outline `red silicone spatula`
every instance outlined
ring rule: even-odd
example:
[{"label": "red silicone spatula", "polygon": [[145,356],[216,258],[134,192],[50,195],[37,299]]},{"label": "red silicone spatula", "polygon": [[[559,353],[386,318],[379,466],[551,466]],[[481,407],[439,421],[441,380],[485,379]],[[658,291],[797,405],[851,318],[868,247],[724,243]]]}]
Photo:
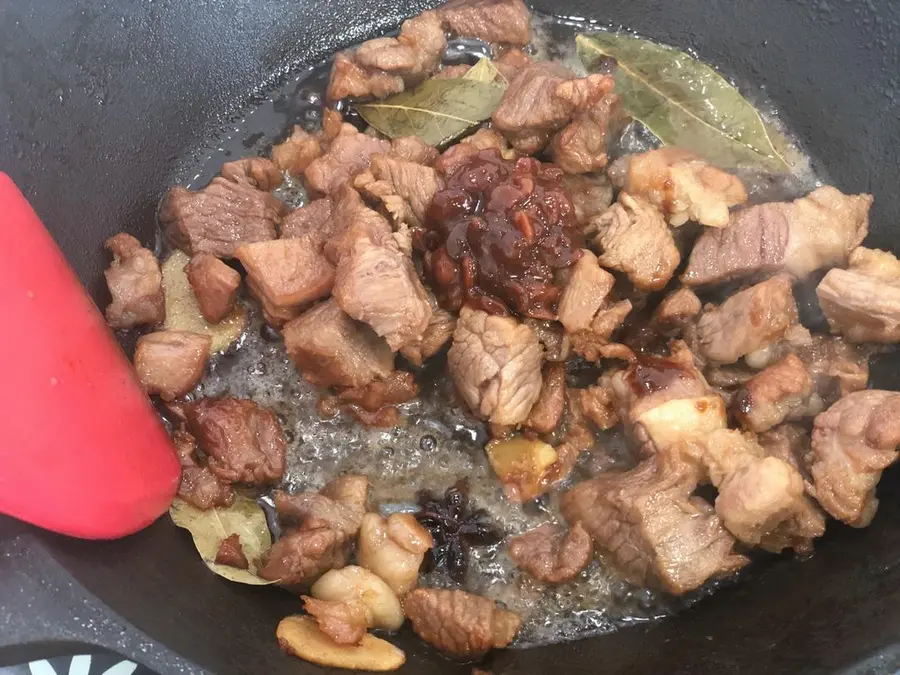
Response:
[{"label": "red silicone spatula", "polygon": [[114,538],[130,534],[150,524],[167,509],[179,482],[179,466],[172,444],[146,396],[141,391],[128,362],[100,314],[44,226],[8,176],[0,173],[0,226],[5,242],[0,252],[0,305],[4,318],[0,334],[0,512],[64,534],[93,539]]}]

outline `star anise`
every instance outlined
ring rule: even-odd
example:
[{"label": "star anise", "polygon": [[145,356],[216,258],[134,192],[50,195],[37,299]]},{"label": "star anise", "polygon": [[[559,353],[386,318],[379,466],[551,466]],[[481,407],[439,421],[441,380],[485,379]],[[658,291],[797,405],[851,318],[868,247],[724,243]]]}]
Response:
[{"label": "star anise", "polygon": [[490,522],[489,514],[483,509],[471,509],[468,498],[469,486],[465,478],[446,490],[442,498],[426,491],[420,492],[418,498],[420,509],[415,515],[417,519],[432,535],[435,545],[427,555],[423,565],[426,572],[436,569],[446,569],[452,579],[460,584],[464,581],[468,565],[469,549],[473,547],[495,545],[503,539],[503,533]]}]

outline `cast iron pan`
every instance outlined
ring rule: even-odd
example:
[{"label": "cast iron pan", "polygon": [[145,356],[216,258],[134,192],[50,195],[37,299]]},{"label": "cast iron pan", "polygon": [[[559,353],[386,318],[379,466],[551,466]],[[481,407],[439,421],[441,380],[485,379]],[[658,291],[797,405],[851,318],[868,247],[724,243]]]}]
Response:
[{"label": "cast iron pan", "polygon": [[[411,0],[0,0],[0,164],[23,188],[100,304],[104,304],[102,240],[124,228],[151,244],[157,201],[168,186],[190,179],[199,166],[203,146],[293,68],[318,61],[335,50],[393,27],[428,4]],[[900,4],[887,0],[758,0],[754,2],[633,0],[539,0],[536,8],[560,14],[598,18],[696,52],[738,79],[762,85],[835,185],[846,191],[875,193],[871,245],[893,249],[900,225],[898,170],[900,139]],[[893,672],[900,667],[900,506],[896,476],[889,476],[880,485],[881,509],[871,529],[856,532],[833,523],[810,561],[776,558],[752,571],[743,582],[718,593],[677,618],[571,644],[497,655],[492,665],[495,673],[742,673]],[[164,521],[127,540],[100,544],[68,540],[0,522],[0,661],[33,652],[41,642],[67,640],[102,644],[165,672],[205,670],[221,673],[311,673],[320,671],[279,654],[273,635],[279,618],[298,609],[298,601],[281,591],[230,585],[207,572],[183,534]],[[409,658],[405,673],[469,673],[469,667],[449,663],[408,635],[399,639]],[[899,389],[900,371],[888,358],[874,365],[875,386]],[[15,329],[15,317],[5,317],[4,330]]]}]

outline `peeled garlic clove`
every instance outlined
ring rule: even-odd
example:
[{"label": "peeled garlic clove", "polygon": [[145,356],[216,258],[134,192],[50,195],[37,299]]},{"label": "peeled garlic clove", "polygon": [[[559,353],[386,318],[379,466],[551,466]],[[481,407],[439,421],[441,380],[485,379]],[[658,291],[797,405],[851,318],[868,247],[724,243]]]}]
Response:
[{"label": "peeled garlic clove", "polygon": [[311,593],[314,598],[329,601],[339,601],[359,600],[366,604],[371,612],[373,620],[372,627],[393,631],[401,627],[405,619],[403,609],[397,596],[387,583],[371,571],[357,566],[348,566],[341,569],[331,570],[322,576],[311,588]]}]

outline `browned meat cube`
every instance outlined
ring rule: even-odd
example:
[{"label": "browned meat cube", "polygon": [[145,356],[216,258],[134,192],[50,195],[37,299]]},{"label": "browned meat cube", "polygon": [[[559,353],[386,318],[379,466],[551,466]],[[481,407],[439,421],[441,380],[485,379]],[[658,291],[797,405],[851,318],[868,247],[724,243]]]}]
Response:
[{"label": "browned meat cube", "polygon": [[806,367],[798,356],[790,354],[781,360],[765,369],[750,379],[735,396],[732,402],[732,411],[745,429],[759,433],[772,428],[787,419],[796,411],[803,408],[813,391],[813,381]]},{"label": "browned meat cube", "polygon": [[230,483],[221,480],[206,466],[200,466],[197,459],[197,446],[196,441],[185,429],[178,429],[173,435],[173,441],[182,466],[182,474],[177,496],[201,510],[207,510],[214,507],[229,507],[233,503],[234,493]]},{"label": "browned meat cube", "polygon": [[138,339],[134,357],[134,366],[143,389],[149,394],[158,394],[164,401],[170,401],[183,396],[192,390],[199,382],[209,361],[211,341],[211,336],[182,331],[161,331],[145,335]]},{"label": "browned meat cube", "polygon": [[333,227],[331,223],[332,211],[332,201],[328,198],[320,198],[312,201],[304,206],[293,211],[285,218],[281,231],[281,238],[285,239],[310,237],[318,243],[320,251],[325,241],[331,236]]},{"label": "browned meat cube", "polygon": [[415,632],[421,638],[441,651],[456,658],[471,659],[482,655],[494,648],[504,648],[512,642],[521,624],[521,618],[515,613],[502,609],[486,598],[457,590],[425,589],[416,589],[407,596],[404,603],[404,608]]},{"label": "browned meat cube", "polygon": [[734,363],[740,358],[774,343],[798,320],[798,312],[792,291],[791,277],[785,273],[779,275],[737,293],[730,297],[721,305],[704,313],[698,323],[699,349],[702,356],[712,362],[725,364]]},{"label": "browned meat cube", "polygon": [[334,643],[340,645],[357,645],[366,634],[370,624],[371,611],[365,603],[361,600],[329,601],[320,600],[307,596],[302,596],[305,611],[316,620],[320,630]]},{"label": "browned meat cube", "polygon": [[153,253],[140,245],[137,239],[125,233],[119,233],[106,241],[105,246],[115,257],[104,275],[113,300],[106,310],[106,319],[111,328],[124,329],[144,324],[156,324],[165,321],[165,302],[160,265]]},{"label": "browned meat cube", "polygon": [[582,255],[573,268],[571,276],[558,304],[557,318],[569,334],[588,329],[598,311],[606,303],[616,279],[608,272],[601,268],[595,255],[587,249],[582,249]]},{"label": "browned meat cube", "polygon": [[173,243],[190,255],[206,252],[220,258],[230,258],[241,244],[274,239],[287,209],[282,201],[271,194],[257,189],[244,182],[234,182],[218,177],[202,190],[193,192],[179,186],[169,191],[160,208],[159,221]]},{"label": "browned meat cube", "polygon": [[276,582],[280,585],[308,587],[325,572],[346,566],[349,560],[350,542],[339,532],[328,527],[319,527],[312,529],[294,529],[287,532],[273,545],[266,555],[264,563],[257,573],[261,578]]},{"label": "browned meat cube", "polygon": [[321,527],[328,527],[340,533],[347,539],[354,537],[358,533],[366,508],[368,489],[368,480],[365,476],[345,475],[330,482],[319,492],[305,492],[291,495],[280,491],[275,493],[275,505],[280,517],[298,524],[306,529]]},{"label": "browned meat cube", "polygon": [[427,327],[419,340],[401,348],[400,353],[412,364],[416,366],[422,366],[426,360],[438,353],[451,338],[456,327],[457,320],[455,315],[439,307],[433,295],[429,293],[428,299],[432,309],[432,314]]},{"label": "browned meat cube", "polygon": [[829,185],[816,189],[806,197],[788,203],[774,202],[750,207],[732,214],[726,228],[705,230],[693,247],[683,279],[685,284],[693,286],[717,283],[741,277],[784,270],[800,280],[819,268],[845,264],[851,251],[861,243],[868,231],[868,214],[873,198],[866,194],[847,196]]},{"label": "browned meat cube", "polygon": [[304,307],[330,294],[335,278],[335,270],[310,237],[295,239],[283,239],[244,245],[238,248],[235,254],[247,271],[248,287],[262,303],[267,319],[285,321],[296,317]]},{"label": "browned meat cube", "polygon": [[563,179],[563,185],[573,204],[577,220],[580,225],[586,226],[593,217],[600,215],[606,211],[613,201],[613,189],[605,173],[596,175],[566,175]]},{"label": "browned meat cube", "polygon": [[454,173],[457,169],[467,162],[469,158],[483,150],[490,149],[499,150],[504,159],[515,159],[517,153],[509,148],[509,144],[503,136],[492,129],[480,128],[478,131],[446,149],[435,164],[435,169],[441,174],[448,177]]},{"label": "browned meat cube", "polygon": [[608,77],[606,86],[607,92],[586,109],[576,114],[573,120],[553,137],[550,148],[553,161],[569,174],[581,174],[603,170],[608,162],[607,149],[609,138],[614,136],[621,126],[621,119],[619,97],[612,93],[614,82],[613,77]]},{"label": "browned meat cube", "polygon": [[404,371],[394,371],[384,380],[376,380],[363,387],[356,387],[344,390],[336,397],[355,418],[365,425],[384,428],[395,426],[401,418],[395,405],[407,402],[415,398],[419,391],[412,374]]},{"label": "browned meat cube", "polygon": [[351,387],[364,386],[378,377],[386,377],[393,369],[393,355],[389,346],[368,326],[352,319],[340,309],[335,300],[331,299],[318,305],[285,325],[283,331],[286,349],[298,370],[305,379],[318,386],[344,386]]},{"label": "browned meat cube", "polygon": [[736,541],[708,503],[692,494],[701,477],[696,466],[668,453],[660,453],[627,472],[605,472],[598,477],[581,483],[563,494],[561,503],[563,514],[571,526],[581,523],[590,534],[597,548],[605,552],[628,581],[637,585],[658,588],[674,594],[681,594],[697,588],[710,579],[728,576],[750,562],[733,551]]},{"label": "browned meat cube", "polygon": [[282,170],[296,176],[302,175],[311,162],[320,156],[324,152],[319,138],[309,133],[300,126],[295,125],[290,136],[280,144],[274,146],[271,153],[273,162]]},{"label": "browned meat cube", "polygon": [[243,550],[240,540],[239,534],[234,533],[222,541],[215,557],[215,563],[245,570],[249,568],[249,562]]},{"label": "browned meat cube", "polygon": [[626,157],[616,163],[609,171],[615,183],[631,195],[643,198],[664,211],[670,224],[677,227],[691,219],[705,226],[721,228],[729,224],[729,208],[746,203],[748,196],[745,187],[738,178],[709,165],[693,153],[680,148],[666,147],[660,149]]},{"label": "browned meat cube", "polygon": [[437,149],[427,144],[416,136],[405,136],[391,140],[391,156],[399,161],[410,162],[426,166],[431,166],[438,158],[440,154]]},{"label": "browned meat cube", "polygon": [[590,231],[595,232],[594,245],[603,251],[598,262],[604,267],[623,272],[638,289],[648,291],[660,290],[667,285],[680,262],[681,257],[671,232],[657,209],[645,201],[632,197],[626,193],[621,193],[618,202],[602,215],[590,222]]},{"label": "browned meat cube", "polygon": [[565,408],[566,394],[566,372],[565,365],[561,363],[549,363],[544,366],[542,378],[542,387],[538,398],[524,423],[528,427],[540,434],[547,434],[556,429],[560,422]]},{"label": "browned meat cube", "polygon": [[308,185],[311,189],[323,194],[329,195],[334,193],[346,182],[369,166],[373,154],[380,153],[388,153],[391,148],[390,142],[357,132],[355,133],[343,133],[334,140],[325,154],[311,162],[305,173]]},{"label": "browned meat cube", "polygon": [[201,253],[193,257],[185,268],[186,275],[196,297],[201,313],[206,321],[213,324],[218,323],[231,314],[234,308],[241,279],[239,273],[211,254]]},{"label": "browned meat cube", "polygon": [[265,192],[270,192],[280,186],[284,180],[279,168],[273,161],[262,157],[249,157],[227,163],[222,167],[220,174],[223,178],[236,183],[242,183]]},{"label": "browned meat cube", "polygon": [[616,426],[619,422],[615,393],[608,382],[602,380],[599,384],[585,389],[573,390],[577,391],[579,403],[584,416],[594,424],[599,430],[607,430]]},{"label": "browned meat cube", "polygon": [[353,53],[344,52],[336,55],[332,68],[326,97],[330,101],[337,101],[346,98],[356,99],[371,97],[382,99],[405,90],[405,84],[403,78],[396,74],[381,70],[365,68],[357,63]]},{"label": "browned meat cube", "polygon": [[426,212],[436,192],[444,188],[443,181],[434,169],[423,165],[395,159],[388,155],[376,154],[372,156],[369,170],[356,177],[354,184],[362,193],[380,201],[390,215],[395,224],[404,222],[417,227],[423,225]]},{"label": "browned meat cube", "polygon": [[280,425],[274,413],[249,400],[233,398],[207,398],[184,405],[183,410],[188,431],[197,439],[200,447],[207,456],[209,469],[223,481],[261,485],[276,482],[284,474],[286,442]]},{"label": "browned meat cube", "polygon": [[531,40],[531,14],[522,0],[452,0],[438,9],[440,18],[449,29],[460,37],[480,39],[486,42],[526,46]]},{"label": "browned meat cube", "polygon": [[655,309],[651,321],[652,325],[664,331],[670,331],[674,329],[683,329],[697,316],[701,313],[702,305],[696,294],[688,288],[681,288],[666,296]]},{"label": "browned meat cube", "polygon": [[816,289],[821,308],[829,322],[832,332],[839,333],[852,342],[900,343],[900,261],[891,253],[859,247],[850,256],[850,266],[849,270],[833,269],[829,271]]},{"label": "browned meat cube", "polygon": [[593,554],[593,546],[590,535],[578,521],[570,530],[565,531],[555,526],[546,524],[512,539],[509,544],[509,555],[515,564],[541,582],[552,584],[565,583],[575,578],[590,562]]},{"label": "browned meat cube", "polygon": [[812,437],[812,450],[809,460],[810,470],[815,486],[815,497],[830,515],[854,527],[866,527],[871,523],[878,506],[875,489],[883,470],[898,459],[897,447],[900,442],[900,393],[877,390],[866,390],[850,394],[816,417]]},{"label": "browned meat cube", "polygon": [[542,348],[533,330],[509,317],[492,316],[482,311],[464,307],[461,312],[448,356],[448,368],[458,390],[473,412],[482,418],[498,424],[517,424],[524,421],[539,397],[542,384],[541,372]]}]

